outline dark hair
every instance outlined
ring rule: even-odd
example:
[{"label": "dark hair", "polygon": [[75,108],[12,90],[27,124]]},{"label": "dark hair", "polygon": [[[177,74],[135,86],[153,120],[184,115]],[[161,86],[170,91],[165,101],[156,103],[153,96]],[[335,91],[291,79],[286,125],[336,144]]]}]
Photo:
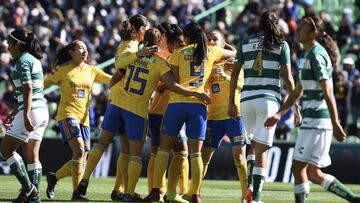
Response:
[{"label": "dark hair", "polygon": [[138,14],[136,14],[129,19],[125,21],[122,22],[120,32],[120,36],[122,39],[123,40],[135,40],[138,32],[139,30],[142,26],[147,26],[148,24],[148,20],[145,16]]},{"label": "dark hair", "polygon": [[163,23],[159,24],[155,27],[161,32],[162,35],[166,33],[171,30],[171,24],[165,22]]},{"label": "dark hair", "polygon": [[70,53],[69,55],[69,50],[75,50],[76,44],[77,41],[80,41],[78,40],[75,40],[73,41],[67,45],[63,47],[58,50],[53,61],[53,65],[52,66],[53,68],[57,66],[65,63],[70,61],[72,59]]},{"label": "dark hair", "polygon": [[193,55],[193,59],[195,63],[198,67],[202,63],[206,56],[207,52],[207,40],[205,32],[202,29],[199,24],[193,22],[188,24],[187,24],[183,30],[185,36],[189,38],[190,43],[195,44],[195,49]]},{"label": "dark hair", "polygon": [[284,38],[283,34],[277,25],[279,20],[278,16],[273,12],[267,11],[262,14],[259,25],[259,30],[264,34],[264,38],[263,45],[265,50],[271,50],[272,47],[280,47],[280,46],[284,40]]},{"label": "dark hair", "polygon": [[35,57],[35,58],[40,59],[42,58],[42,54],[41,47],[37,38],[34,33],[30,32],[26,32],[28,31],[21,29],[20,29],[12,31],[9,35],[9,40],[14,43],[16,43],[19,45],[22,52],[28,52]]},{"label": "dark hair", "polygon": [[148,47],[156,45],[158,45],[160,41],[161,36],[161,32],[157,29],[155,28],[151,28],[149,29],[145,32],[144,39],[143,44],[144,42],[144,46]]},{"label": "dark hair", "polygon": [[183,32],[181,28],[177,25],[176,24],[172,24],[171,23],[170,28],[165,34],[167,38],[167,44],[176,44],[180,45],[185,43],[184,42],[182,38]]},{"label": "dark hair", "polygon": [[339,58],[338,52],[338,48],[335,42],[330,35],[327,34],[325,30],[325,26],[323,21],[319,18],[315,17],[304,17],[310,22],[311,26],[311,31],[315,31],[317,32],[316,39],[326,50],[329,55],[333,66],[338,62]]}]

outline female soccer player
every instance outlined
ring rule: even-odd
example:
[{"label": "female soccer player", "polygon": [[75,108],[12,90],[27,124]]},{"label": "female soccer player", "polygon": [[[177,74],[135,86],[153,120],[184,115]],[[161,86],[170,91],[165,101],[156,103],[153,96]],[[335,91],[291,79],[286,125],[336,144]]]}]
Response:
[{"label": "female soccer player", "polygon": [[[152,102],[148,117],[149,121],[149,129],[151,137],[151,157],[148,166],[148,188],[150,192],[153,187],[153,177],[155,165],[155,160],[160,140],[161,123],[170,97],[170,92],[162,82],[158,86],[152,99]],[[174,156],[170,163],[168,174],[167,201],[173,201],[177,200],[179,202],[181,197],[176,194],[176,186],[179,182],[180,194],[186,194],[187,192],[189,163],[187,157],[187,139],[185,135],[179,135],[179,139],[174,144]],[[163,23],[157,26],[157,28],[162,33],[159,45],[160,51],[158,55],[166,59],[168,58],[170,54],[176,49],[185,46],[183,39],[183,33],[180,27],[174,24]],[[164,174],[160,188],[161,194],[164,194],[165,190],[166,182],[165,174]],[[174,173],[174,168],[182,168],[181,175],[175,172]]]},{"label": "female soccer player", "polygon": [[297,81],[295,91],[291,93],[287,100],[273,116],[267,119],[265,123],[265,127],[273,127],[294,103],[299,99],[302,94],[302,112],[303,120],[300,127],[300,133],[297,138],[294,151],[292,168],[295,179],[295,183],[294,190],[296,203],[302,203],[307,202],[307,197],[310,190],[309,180],[320,185],[325,189],[350,202],[360,202],[360,198],[355,196],[349,189],[333,176],[322,172],[321,168],[329,166],[331,163],[329,152],[333,134],[337,140],[342,142],[346,139],[346,135],[339,121],[336,104],[333,93],[332,72],[332,64],[329,55],[333,55],[337,48],[333,40],[325,31],[323,22],[317,18],[306,17],[301,22],[296,31],[296,41],[303,44],[305,53],[299,57],[299,81]]},{"label": "female soccer player", "polygon": [[260,33],[254,34],[246,38],[240,45],[237,54],[237,62],[235,63],[231,78],[229,108],[229,115],[234,118],[237,116],[237,107],[235,103],[235,91],[237,86],[240,69],[244,64],[244,86],[241,93],[241,115],[243,116],[246,130],[248,134],[253,136],[255,152],[255,165],[253,169],[253,198],[256,203],[260,200],[260,194],[266,175],[267,159],[268,149],[272,146],[275,128],[271,129],[265,128],[263,124],[267,118],[275,113],[279,109],[280,101],[280,74],[284,80],[288,91],[293,91],[294,85],[290,64],[290,52],[289,47],[282,37],[282,34],[278,27],[278,18],[274,12],[264,12],[261,18],[259,27]]},{"label": "female soccer player", "polygon": [[[238,111],[236,117],[234,118],[229,117],[227,113],[229,101],[227,101],[229,97],[230,79],[233,64],[225,60],[215,63],[207,86],[209,90],[212,102],[208,107],[207,135],[202,151],[202,156],[204,168],[203,173],[203,177],[205,177],[208,166],[213,155],[216,149],[219,148],[225,135],[229,137],[233,146],[232,148],[234,161],[238,174],[241,185],[242,193],[242,199],[245,199],[247,188],[247,167],[245,155],[246,141],[243,120],[240,114],[240,92],[243,85],[243,71],[241,71],[241,75],[238,80],[236,91],[235,103]],[[208,44],[212,46],[216,46],[235,51],[237,50],[235,48],[225,42],[223,35],[218,31],[213,31],[207,34]]]},{"label": "female soccer player", "polygon": [[[32,33],[20,29],[14,31],[9,34],[8,43],[8,49],[13,58],[16,59],[16,63],[15,68],[11,74],[13,82],[16,88],[16,92],[18,103],[17,107],[8,117],[3,124],[8,127],[1,144],[1,153],[6,160],[10,167],[12,172],[16,176],[22,187],[20,194],[13,202],[40,202],[40,197],[38,193],[39,189],[40,180],[42,173],[42,167],[39,158],[39,150],[43,134],[48,123],[49,116],[46,99],[43,94],[43,73],[42,66],[39,59],[42,59],[42,53],[36,36]],[[22,157],[16,151],[22,144],[24,157],[27,164],[27,171]]]},{"label": "female soccer player", "polygon": [[54,186],[58,180],[66,176],[71,168],[73,188],[72,200],[85,200],[87,199],[76,191],[81,178],[83,164],[85,156],[85,151],[90,151],[90,142],[89,109],[91,94],[91,90],[94,82],[109,83],[112,77],[99,69],[86,63],[88,52],[85,43],[79,40],[75,40],[58,51],[54,61],[55,72],[45,79],[44,86],[46,88],[53,84],[57,84],[60,88],[60,92],[61,98],[57,113],[56,120],[58,121],[62,137],[63,143],[69,144],[73,154],[71,160],[63,165],[56,173],[49,173],[47,177],[48,181],[48,186],[46,191],[48,198],[54,198]]},{"label": "female soccer player", "polygon": [[[201,101],[206,103],[210,102],[208,95],[202,92],[191,91],[182,87],[176,83],[174,78],[166,61],[157,55],[155,55],[148,57],[143,57],[131,63],[126,68],[126,74],[124,78],[124,88],[120,89],[119,95],[122,99],[118,103],[111,106],[114,117],[110,117],[114,120],[120,121],[113,126],[110,126],[117,131],[126,131],[130,154],[128,168],[128,186],[124,195],[122,201],[127,202],[138,201],[142,201],[142,199],[135,195],[135,188],[139,178],[142,167],[142,160],[141,156],[145,133],[147,128],[146,120],[148,109],[149,100],[156,86],[160,79],[165,82],[166,86],[171,90],[186,95],[193,96]],[[161,32],[156,29],[150,29],[146,31],[144,38],[144,47],[150,47],[159,44]]]},{"label": "female soccer player", "polygon": [[[128,20],[122,22],[120,34],[122,41],[118,47],[115,59],[115,66],[117,71],[111,80],[117,82],[110,90],[110,102],[103,121],[99,141],[94,146],[90,152],[84,174],[78,189],[80,194],[85,195],[88,185],[90,177],[101,157],[104,151],[112,141],[116,133],[125,133],[123,132],[118,132],[112,127],[117,125],[119,121],[112,118],[117,116],[112,114],[116,113],[111,110],[113,105],[117,105],[122,98],[119,97],[120,89],[123,89],[124,83],[120,80],[124,75],[125,71],[120,72],[120,68],[124,67],[143,56],[147,56],[157,51],[157,46],[149,47],[145,47],[140,50],[138,49],[139,43],[144,40],[144,32],[148,29],[149,25],[147,18],[139,14],[133,16]],[[129,161],[129,150],[126,138],[125,136],[120,136],[120,138],[122,145],[120,154],[117,163],[116,181],[115,182],[114,188],[111,194],[111,199],[114,201],[121,201],[123,194],[127,187],[127,168]]]},{"label": "female soccer player", "polygon": [[[184,123],[186,124],[186,134],[189,138],[188,142],[191,161],[191,168],[192,178],[190,188],[194,188],[190,192],[195,202],[200,202],[200,188],[202,176],[203,165],[201,155],[202,144],[205,137],[207,113],[206,104],[198,100],[193,97],[180,95],[176,93],[171,93],[168,106],[165,113],[162,123],[162,133],[160,137],[160,143],[155,163],[154,187],[149,195],[145,199],[149,201],[160,201],[160,196],[159,187],[162,177],[166,171],[169,155],[169,151],[172,149],[173,143]],[[205,33],[197,23],[190,23],[183,29],[186,46],[176,50],[171,56],[169,60],[173,73],[181,85],[199,92],[205,91],[205,85],[210,75],[214,62],[219,60],[223,57],[228,57],[235,56],[235,51],[227,51],[219,47],[208,47]],[[182,168],[177,168],[179,174]]]}]

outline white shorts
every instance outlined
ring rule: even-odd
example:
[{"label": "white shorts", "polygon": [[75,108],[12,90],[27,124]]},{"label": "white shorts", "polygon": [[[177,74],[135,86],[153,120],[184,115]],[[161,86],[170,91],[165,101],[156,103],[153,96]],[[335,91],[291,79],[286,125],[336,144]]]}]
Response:
[{"label": "white shorts", "polygon": [[332,130],[314,129],[300,129],[300,133],[297,138],[295,146],[294,151],[293,159],[302,162],[309,163],[318,167],[323,168],[329,166],[331,163],[331,159],[329,153],[330,148],[332,139]]},{"label": "white shorts", "polygon": [[241,102],[241,114],[244,120],[246,130],[249,138],[257,142],[265,145],[272,146],[273,142],[274,132],[275,134],[276,125],[272,128],[264,128],[264,124],[268,117],[273,116],[278,110],[280,106],[278,102],[264,98],[260,98],[251,100]]},{"label": "white shorts", "polygon": [[28,132],[25,127],[24,122],[23,113],[24,115],[23,110],[19,111],[12,122],[6,133],[8,135],[16,138],[21,140],[27,143],[29,139],[42,140],[43,135],[48,123],[49,117],[49,113],[47,108],[36,108],[38,109],[31,110],[30,115],[31,120],[33,127],[34,125],[34,129],[32,132]]}]

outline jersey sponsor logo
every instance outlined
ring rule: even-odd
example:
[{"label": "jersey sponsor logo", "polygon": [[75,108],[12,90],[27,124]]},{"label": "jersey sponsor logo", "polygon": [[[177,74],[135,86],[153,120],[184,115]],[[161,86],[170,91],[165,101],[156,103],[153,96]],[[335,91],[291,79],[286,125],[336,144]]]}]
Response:
[{"label": "jersey sponsor logo", "polygon": [[77,98],[82,98],[80,99],[85,98],[85,90],[83,89],[79,89],[77,92]]}]

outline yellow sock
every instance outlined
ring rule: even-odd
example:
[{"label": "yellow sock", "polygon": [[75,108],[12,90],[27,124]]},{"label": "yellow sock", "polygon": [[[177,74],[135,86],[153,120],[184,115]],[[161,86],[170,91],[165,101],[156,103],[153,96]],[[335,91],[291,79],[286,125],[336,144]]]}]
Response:
[{"label": "yellow sock", "polygon": [[[129,158],[129,154],[121,153],[120,153],[119,157],[120,161],[116,163],[121,164],[119,165],[121,166],[117,165],[117,168],[120,168],[120,172],[119,174],[120,176],[121,174],[124,187],[124,191],[127,191],[128,185],[128,172]],[[118,173],[115,175],[118,176]]]},{"label": "yellow sock", "polygon": [[155,153],[151,153],[149,163],[148,161],[147,172],[147,176],[148,192],[150,193],[151,189],[152,191],[153,185],[153,181],[154,169],[155,165],[156,155]]},{"label": "yellow sock", "polygon": [[83,175],[83,179],[89,180],[89,179],[91,175],[98,163],[105,149],[102,145],[98,144],[95,144],[91,150],[90,150],[87,161],[85,170]]},{"label": "yellow sock", "polygon": [[130,196],[134,196],[135,190],[135,188],[140,176],[142,168],[142,161],[141,157],[135,156],[130,156],[130,159],[128,169],[128,177],[129,175],[128,182],[128,189],[126,192],[126,193],[132,195]]},{"label": "yellow sock", "polygon": [[166,181],[167,183],[166,178],[166,170],[165,173],[164,173],[161,181],[161,185],[159,189],[161,194],[165,194],[167,189],[167,186]]},{"label": "yellow sock", "polygon": [[74,192],[78,187],[79,183],[82,177],[82,175],[81,177],[83,164],[81,161],[77,160],[72,160],[71,167],[72,176],[73,190]]},{"label": "yellow sock", "polygon": [[175,155],[171,161],[169,166],[168,175],[168,186],[167,190],[170,192],[176,192],[176,188],[177,184],[178,184],[182,169],[184,163],[186,158],[187,157],[185,153],[180,152],[176,152]]},{"label": "yellow sock", "polygon": [[186,151],[186,158],[184,162],[183,163],[182,171],[181,174],[179,184],[180,194],[182,195],[187,193],[189,174],[189,162],[187,156],[188,155]]},{"label": "yellow sock", "polygon": [[242,163],[238,160],[234,160],[238,175],[242,192],[242,199],[245,199],[247,190],[248,188],[248,178],[247,167],[247,163],[245,159],[243,163]]},{"label": "yellow sock", "polygon": [[120,156],[119,156],[117,160],[116,174],[116,178],[115,181],[114,188],[113,190],[117,192],[124,192],[124,185],[123,176],[121,172],[121,164],[122,164],[121,162],[122,160]]},{"label": "yellow sock", "polygon": [[190,154],[191,162],[191,171],[192,177],[191,182],[191,186],[192,192],[191,190],[192,195],[195,194],[200,194],[200,190],[202,179],[203,170],[203,166],[201,154],[199,151],[198,153],[196,153]]},{"label": "yellow sock", "polygon": [[208,161],[207,163],[203,163],[203,172],[202,177],[203,179],[206,175],[209,163]]},{"label": "yellow sock", "polygon": [[166,171],[168,163],[169,155],[168,151],[158,150],[155,162],[154,176],[153,183],[153,188],[159,188],[160,190],[162,179]]},{"label": "yellow sock", "polygon": [[61,168],[56,171],[55,175],[57,180],[59,180],[65,178],[66,176],[70,176],[72,173],[71,166],[72,160],[71,160],[67,162],[61,167]]}]

